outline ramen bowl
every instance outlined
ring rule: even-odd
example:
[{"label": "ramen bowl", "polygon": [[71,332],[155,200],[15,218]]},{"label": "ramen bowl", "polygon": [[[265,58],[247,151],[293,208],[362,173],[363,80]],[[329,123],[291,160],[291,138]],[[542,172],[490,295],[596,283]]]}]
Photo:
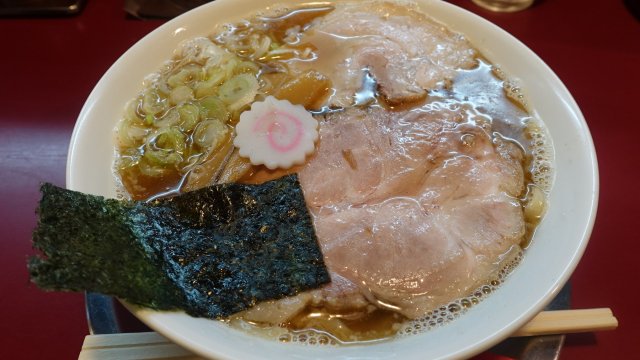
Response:
[{"label": "ramen bowl", "polygon": [[[519,83],[530,106],[530,113],[546,125],[555,152],[552,159],[554,174],[548,198],[548,209],[520,263],[493,293],[453,321],[418,334],[384,341],[340,346],[312,346],[307,344],[283,343],[249,334],[218,321],[192,317],[180,312],[161,312],[129,306],[134,315],[153,329],[178,344],[204,357],[230,359],[298,358],[303,359],[411,359],[465,358],[476,354],[505,339],[544,308],[560,290],[577,265],[588,242],[596,213],[598,194],[598,179],[596,155],[587,125],[571,94],[548,66],[521,42],[488,21],[448,3],[436,0],[415,0],[419,9],[452,30],[463,34],[489,61],[500,66],[508,78]],[[113,169],[115,150],[114,129],[122,114],[124,105],[142,89],[142,79],[160,68],[182,41],[212,34],[215,24],[224,24],[272,6],[275,2],[268,0],[217,0],[193,10],[168,22],[146,36],[124,53],[103,76],[89,96],[79,116],[71,139],[67,167],[67,188],[74,190],[116,198],[117,187]],[[280,1],[276,4],[300,4],[295,2]]]}]

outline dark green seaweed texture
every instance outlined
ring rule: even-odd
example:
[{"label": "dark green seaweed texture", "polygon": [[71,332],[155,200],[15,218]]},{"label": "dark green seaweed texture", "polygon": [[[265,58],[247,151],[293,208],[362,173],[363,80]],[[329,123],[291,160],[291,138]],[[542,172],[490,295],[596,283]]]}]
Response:
[{"label": "dark green seaweed texture", "polygon": [[39,287],[52,290],[89,291],[121,296],[133,303],[159,309],[170,309],[181,303],[183,297],[179,292],[150,258],[132,232],[133,225],[127,217],[132,204],[62,189],[50,184],[45,184],[41,187],[42,197],[38,210],[39,220],[33,235],[34,248],[41,250],[48,258],[32,257],[28,264],[31,278]]},{"label": "dark green seaweed texture", "polygon": [[43,197],[39,210],[40,221],[34,235],[34,246],[43,251],[47,258],[33,258],[29,264],[32,280],[41,287],[56,290],[87,290],[119,296],[131,302],[159,309],[181,308],[193,316],[220,318],[248,308],[260,301],[280,298],[330,282],[296,175],[292,175],[259,185],[222,184],[150,203],[114,201],[61,189],[45,184],[42,189]]}]

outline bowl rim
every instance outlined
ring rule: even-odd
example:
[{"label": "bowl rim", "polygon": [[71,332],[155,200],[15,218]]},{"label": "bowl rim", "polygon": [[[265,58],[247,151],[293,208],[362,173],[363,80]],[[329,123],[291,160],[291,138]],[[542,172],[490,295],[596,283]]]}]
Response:
[{"label": "bowl rim", "polygon": [[[517,39],[502,29],[477,15],[449,3],[436,0],[414,0],[421,10],[435,11],[435,18],[455,31],[460,31],[471,22],[484,31],[465,35],[489,59],[502,56],[492,42],[498,40],[505,43],[545,77],[542,81],[551,88],[550,93],[560,99],[562,108],[571,115],[569,130],[576,130],[575,134],[570,131],[562,133],[573,141],[566,140],[569,149],[577,145],[584,153],[584,158],[571,159],[580,162],[582,174],[586,183],[584,193],[590,197],[585,201],[580,203],[584,210],[574,245],[561,260],[560,272],[545,281],[545,291],[518,307],[517,314],[497,327],[488,326],[487,333],[469,337],[470,341],[445,351],[433,353],[434,358],[447,357],[458,358],[470,356],[485,350],[503,340],[543,309],[555,296],[568,280],[583,254],[593,227],[597,211],[599,187],[598,170],[595,148],[585,120],[577,104],[566,87],[552,70],[532,51]],[[278,4],[293,1],[247,0],[219,0],[201,6],[169,21],[142,38],[122,55],[103,76],[91,92],[78,117],[70,142],[67,165],[67,188],[76,190],[105,195],[113,195],[113,189],[91,185],[92,181],[100,181],[99,175],[86,170],[91,168],[85,150],[91,147],[92,120],[104,107],[103,93],[113,86],[114,78],[122,79],[130,58],[135,57],[161,39],[169,37],[173,44],[190,32],[190,22],[202,18],[202,14],[229,11],[235,8],[257,8],[266,4]],[[172,329],[175,314],[165,317],[155,312],[133,306],[126,305],[135,315],[152,328],[178,344],[203,356],[214,356],[218,358],[261,358],[218,344],[215,348],[197,338],[192,338]],[[367,345],[342,347],[339,354],[327,347],[321,351],[307,346],[287,346],[287,350],[304,348],[303,353],[318,358],[326,357],[336,358],[367,357],[358,352],[364,348],[376,348],[387,352],[388,358],[394,358],[402,353],[397,343],[402,342],[414,347],[415,337]],[[564,139],[556,138],[551,135],[555,150],[554,161],[558,158],[558,150],[565,150]],[[484,301],[468,311],[480,320],[485,315],[477,315],[488,302]],[[248,343],[264,351],[264,341],[277,344],[274,340],[253,339]],[[534,102],[533,115],[546,122],[545,116],[535,107],[536,102]],[[519,74],[519,70],[504,66],[505,72]],[[556,172],[552,192],[553,197],[559,175],[564,175]],[[113,156],[113,149],[107,155],[102,148],[102,156]],[[295,356],[293,352],[282,353]],[[541,226],[548,222],[546,217]],[[403,4],[409,1],[395,1]],[[243,15],[247,11],[235,15]],[[520,271],[520,266],[514,272]],[[452,324],[461,321],[457,319]]]}]

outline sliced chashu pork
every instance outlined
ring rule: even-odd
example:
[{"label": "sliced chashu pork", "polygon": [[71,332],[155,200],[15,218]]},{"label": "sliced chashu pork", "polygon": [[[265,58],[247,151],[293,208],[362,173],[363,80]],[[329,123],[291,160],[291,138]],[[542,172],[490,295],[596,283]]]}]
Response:
[{"label": "sliced chashu pork", "polygon": [[315,61],[291,60],[290,67],[295,71],[315,69],[329,76],[336,92],[331,99],[331,105],[345,107],[353,104],[356,91],[361,87],[365,68],[376,79],[381,95],[391,104],[414,102],[425,98],[428,90],[435,89],[444,82],[453,79],[456,70],[472,68],[477,64],[475,58],[476,52],[462,36],[454,33],[409,6],[382,2],[359,1],[351,3],[336,4],[336,9],[327,15],[317,19],[301,36],[300,43],[310,45],[316,52]]},{"label": "sliced chashu pork", "polygon": [[312,208],[334,208],[338,206],[356,206],[386,199],[392,196],[415,196],[425,178],[425,174],[453,152],[468,153],[478,157],[494,151],[492,141],[482,127],[488,125],[482,116],[469,114],[471,108],[435,103],[420,110],[404,112],[386,111],[380,108],[366,110],[354,108],[330,114],[320,121],[319,140],[316,151],[305,165],[283,171],[262,169],[254,175],[252,182],[258,183],[277,178],[288,173],[297,172],[304,187],[307,204]]},{"label": "sliced chashu pork", "polygon": [[[317,236],[334,282],[314,292],[306,300],[316,305],[328,304],[332,309],[364,307],[369,302],[398,311],[411,318],[420,316],[438,306],[467,294],[496,273],[499,257],[520,241],[524,233],[524,218],[518,198],[524,190],[521,150],[514,144],[498,137],[492,140],[490,124],[466,106],[433,104],[418,111],[390,112],[377,107],[366,110],[354,109],[328,116],[320,125],[320,139],[317,151],[306,165],[297,169],[308,205],[313,215]],[[282,175],[277,172],[262,172],[254,180],[261,181]],[[278,319],[289,316],[301,307],[281,309]]]}]

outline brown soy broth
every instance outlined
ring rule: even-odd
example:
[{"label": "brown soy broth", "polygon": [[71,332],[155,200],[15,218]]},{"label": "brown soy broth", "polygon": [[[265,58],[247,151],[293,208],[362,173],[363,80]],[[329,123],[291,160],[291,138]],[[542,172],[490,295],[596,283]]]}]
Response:
[{"label": "brown soy broth", "polygon": [[[280,14],[269,16],[259,16],[249,21],[242,22],[229,26],[226,31],[213,39],[219,44],[228,47],[238,55],[246,58],[251,57],[252,53],[246,48],[249,44],[253,34],[266,35],[272,39],[276,45],[284,43],[287,36],[286,30],[299,26],[301,32],[310,23],[315,19],[324,15],[335,9],[331,6],[304,6],[288,11],[282,10]],[[269,62],[269,60],[283,60],[288,58],[277,57],[268,59],[262,58],[257,58],[256,60]],[[231,44],[230,39],[240,43],[238,44]],[[296,45],[294,40],[290,45]],[[299,49],[304,51],[304,46]]]},{"label": "brown soy broth", "polygon": [[[478,57],[478,66],[470,70],[462,70],[452,83],[432,93],[421,103],[398,104],[391,106],[377,100],[374,106],[383,106],[391,111],[409,109],[429,105],[435,102],[443,102],[463,104],[469,104],[481,113],[490,117],[493,127],[508,141],[512,141],[525,150],[525,169],[528,169],[531,156],[528,150],[530,139],[526,130],[525,121],[530,118],[523,103],[509,96],[505,89],[505,80],[497,76],[499,74],[486,58]],[[339,343],[346,343],[386,339],[394,336],[399,329],[399,325],[409,319],[396,312],[379,308],[369,312],[360,309],[347,314],[343,311],[337,312],[328,307],[308,306],[283,326],[293,331],[309,330],[332,335]],[[256,183],[290,172],[285,170],[269,170],[262,166],[257,166],[240,180],[246,183]],[[526,231],[522,244],[528,244],[534,233],[537,222],[532,219],[526,219]],[[323,45],[311,43],[315,50],[323,51]],[[530,183],[534,180],[527,171],[526,182]]]},{"label": "brown soy broth", "polygon": [[[478,57],[476,67],[469,70],[461,70],[453,81],[430,93],[421,103],[399,104],[390,107],[382,101],[372,100],[373,106],[383,106],[390,110],[405,110],[429,105],[435,102],[443,102],[469,105],[491,119],[492,127],[502,138],[515,143],[525,151],[525,160],[523,164],[527,185],[531,185],[535,180],[530,171],[535,161],[530,150],[532,138],[525,123],[532,118],[521,100],[505,90],[506,82],[501,74],[486,58]],[[390,338],[395,336],[401,324],[409,321],[402,314],[370,305],[364,309],[354,309],[350,312],[343,310],[337,311],[329,307],[309,305],[287,322],[279,325],[285,327],[292,332],[307,331],[329,334],[340,343],[363,342]],[[223,46],[230,46],[229,41],[231,33],[240,42],[240,46],[229,50],[244,58],[250,58],[251,54],[245,49],[252,34],[268,35],[276,41],[282,43],[287,35],[286,30],[297,25],[302,28],[315,19],[333,10],[329,5],[290,10],[276,16],[263,16],[231,26],[225,33],[216,37],[214,41]],[[173,189],[181,182],[180,174],[176,172],[163,177],[154,178],[137,174],[120,173],[124,185],[133,199],[145,199],[158,193]],[[270,81],[276,88],[290,80],[285,63],[292,58],[253,59],[261,64],[262,70],[261,76]],[[263,166],[251,166],[237,181],[243,183],[256,183],[299,170],[299,167],[286,170],[270,170]],[[324,70],[321,59],[324,53],[333,53],[326,56],[335,56],[340,53],[340,49],[328,49],[321,37],[316,38],[321,42],[300,44],[299,50],[309,47],[318,52],[320,72]],[[538,220],[526,219],[526,232],[520,247],[526,247],[533,236]],[[199,179],[198,187],[216,181],[212,174],[212,179]],[[215,175],[226,166],[223,162],[216,171],[208,171]],[[462,300],[463,307],[471,300]]]},{"label": "brown soy broth", "polygon": [[461,103],[469,103],[480,112],[492,118],[492,128],[502,136],[516,141],[525,150],[528,146],[525,122],[530,116],[525,108],[524,104],[509,96],[505,90],[505,80],[498,77],[494,67],[485,58],[479,57],[477,67],[470,70],[462,70],[454,80],[451,86],[450,98]]},{"label": "brown soy broth", "polygon": [[342,310],[338,312],[323,307],[313,306],[308,306],[284,325],[293,331],[300,330],[311,330],[316,332],[329,334],[334,338],[341,343],[347,343],[378,340],[393,337],[395,334],[399,325],[409,319],[396,312],[380,308],[354,309],[351,311]]},{"label": "brown soy broth", "polygon": [[[216,159],[215,154],[211,156],[202,153],[200,166],[195,166],[193,170],[181,171],[167,167],[162,174],[150,175],[142,173],[137,166],[122,166],[123,155],[116,161],[115,172],[124,190],[132,200],[145,200],[163,194],[177,194],[183,191],[190,191],[214,183],[218,174],[222,171],[225,165],[224,161]],[[333,10],[332,6],[321,6],[317,5],[298,8],[283,12],[271,17],[258,17],[251,21],[243,21],[230,26],[226,34],[233,34],[235,39],[238,43],[233,46],[227,42],[224,33],[212,39],[220,45],[228,47],[230,51],[243,58],[250,58],[251,52],[247,49],[252,34],[267,35],[277,43],[282,43],[287,29],[295,26],[303,27],[314,19],[324,15]],[[273,82],[274,88],[280,88],[283,84],[291,79],[284,65],[275,59],[253,59],[261,68],[260,74],[265,80]],[[160,93],[161,100],[166,100],[166,94]],[[209,161],[210,156],[216,161]],[[266,91],[267,95],[274,90]],[[317,97],[322,98],[322,94]]]},{"label": "brown soy broth", "polygon": [[[450,84],[450,88],[434,92],[421,104],[401,104],[392,108],[379,101],[373,106],[383,106],[391,111],[426,106],[438,102],[469,104],[480,112],[490,117],[493,127],[498,128],[501,138],[515,143],[525,151],[524,170],[529,169],[532,157],[528,147],[531,141],[525,123],[530,117],[523,104],[508,96],[504,89],[504,80],[497,77],[492,65],[485,58],[478,58],[478,66],[474,69],[465,71]],[[386,339],[395,336],[401,324],[410,320],[395,311],[378,308],[370,312],[359,309],[347,314],[343,311],[336,312],[329,307],[309,306],[284,325],[292,331],[310,330],[320,333],[330,334],[340,343],[362,342]],[[270,170],[258,165],[240,181],[247,183],[258,183],[291,172],[290,170]],[[526,218],[525,233],[521,245],[523,249],[530,243],[539,220]],[[530,171],[525,171],[525,180],[527,184],[534,183]],[[471,300],[463,301],[461,306],[466,308],[465,304],[478,303],[474,296]],[[481,90],[475,89],[470,84],[484,84]],[[523,200],[526,194],[522,194]]]},{"label": "brown soy broth", "polygon": [[[446,88],[431,93],[422,104],[401,104],[392,108],[379,101],[373,106],[383,106],[391,111],[426,106],[438,102],[469,104],[481,113],[490,117],[492,126],[498,130],[500,138],[514,143],[526,151],[523,166],[525,170],[525,181],[529,186],[534,180],[529,169],[533,160],[530,150],[531,137],[527,131],[526,122],[530,117],[522,103],[508,95],[504,88],[504,80],[498,77],[492,65],[485,59],[480,57],[476,68],[464,71]],[[320,333],[330,334],[340,343],[363,342],[391,338],[396,334],[402,323],[407,322],[407,318],[396,312],[378,308],[371,312],[360,310],[347,314],[343,311],[337,312],[327,307],[309,306],[284,325],[292,331],[310,330]],[[258,183],[289,171],[278,170],[272,171],[261,166],[256,167],[241,180],[247,183]],[[539,220],[526,218],[525,232],[521,244],[521,249],[529,245]],[[465,304],[478,303],[475,296],[471,300],[463,301],[461,307],[466,308]],[[483,85],[477,89],[477,84]],[[523,200],[526,194],[522,194]]]},{"label": "brown soy broth", "polygon": [[298,26],[303,27],[308,24],[316,18],[326,15],[335,8],[332,6],[309,6],[286,12],[282,15],[271,17],[258,17],[259,20],[267,24],[271,35],[276,39],[282,41],[286,35],[286,31],[291,28]]},{"label": "brown soy broth", "polygon": [[165,174],[158,176],[149,176],[141,173],[138,167],[129,167],[124,169],[119,170],[119,177],[125,190],[132,200],[145,200],[159,194],[176,191],[176,186],[183,180],[183,175],[176,171],[172,170],[168,170]]}]

